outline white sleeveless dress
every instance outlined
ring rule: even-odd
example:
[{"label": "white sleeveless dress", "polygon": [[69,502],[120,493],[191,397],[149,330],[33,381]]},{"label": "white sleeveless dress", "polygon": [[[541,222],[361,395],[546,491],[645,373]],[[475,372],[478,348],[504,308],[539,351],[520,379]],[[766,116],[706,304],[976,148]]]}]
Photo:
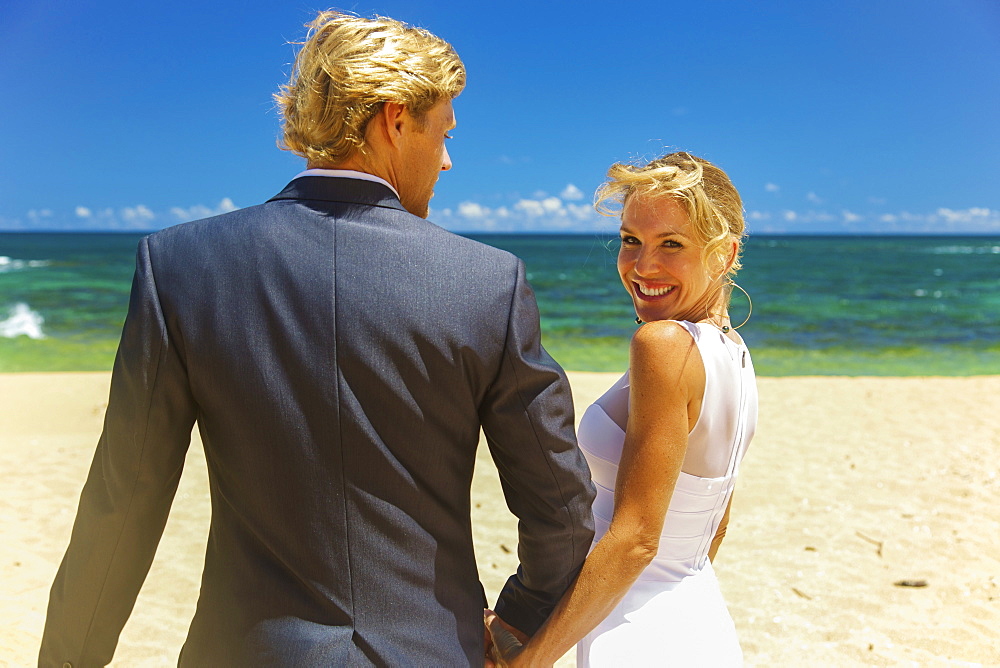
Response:
[{"label": "white sleeveless dress", "polygon": [[[718,477],[698,477],[682,471],[672,495],[659,543],[658,553],[612,613],[577,645],[577,666],[629,666],[742,666],[742,652],[708,555],[709,549],[733,491],[741,460],[752,437],[757,420],[757,395],[754,371],[747,348],[728,339],[713,325],[680,322],[694,337],[705,366],[706,383],[700,416],[689,436],[689,451],[705,452],[726,471]],[[588,460],[597,492],[593,508],[596,528],[595,543],[607,532],[614,508],[614,490],[625,433],[596,402],[585,412],[578,431],[580,446]],[[627,375],[611,391],[628,391]]]}]

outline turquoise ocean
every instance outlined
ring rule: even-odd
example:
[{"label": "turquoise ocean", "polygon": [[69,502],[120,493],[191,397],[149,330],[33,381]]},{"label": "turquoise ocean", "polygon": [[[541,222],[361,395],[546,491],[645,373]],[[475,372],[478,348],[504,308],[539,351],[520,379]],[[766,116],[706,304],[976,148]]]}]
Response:
[{"label": "turquoise ocean", "polygon": [[[751,349],[759,375],[890,375],[895,376],[1000,374],[1000,236],[955,237],[933,236],[753,236],[746,243],[743,270],[737,280],[753,297],[753,315],[740,331]],[[0,233],[0,371],[110,370],[127,307],[138,234],[106,233]],[[621,371],[626,367],[629,338],[635,329],[634,313],[615,271],[616,238],[592,235],[469,235],[523,257],[539,303],[545,348],[568,370]],[[731,311],[735,323],[747,314],[747,300],[737,291]]]}]

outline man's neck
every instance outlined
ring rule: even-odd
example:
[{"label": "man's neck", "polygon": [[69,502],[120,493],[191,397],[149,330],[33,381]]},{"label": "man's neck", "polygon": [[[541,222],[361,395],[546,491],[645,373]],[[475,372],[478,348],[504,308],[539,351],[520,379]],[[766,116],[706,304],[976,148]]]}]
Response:
[{"label": "man's neck", "polygon": [[383,179],[386,178],[375,165],[371,165],[369,160],[365,160],[359,154],[355,153],[348,158],[338,162],[327,162],[311,161],[307,162],[307,169],[343,170],[359,172],[373,175]]},{"label": "man's neck", "polygon": [[339,162],[307,161],[306,169],[352,170],[353,171],[367,172],[361,160],[357,159],[356,156]]}]

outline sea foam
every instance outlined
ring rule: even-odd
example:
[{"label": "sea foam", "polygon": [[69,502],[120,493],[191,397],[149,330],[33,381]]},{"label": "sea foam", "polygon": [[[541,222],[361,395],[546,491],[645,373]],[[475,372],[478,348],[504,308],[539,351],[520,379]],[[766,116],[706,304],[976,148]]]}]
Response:
[{"label": "sea foam", "polygon": [[1000,254],[1000,246],[988,244],[982,245],[950,245],[934,247],[930,249],[931,253],[939,255],[958,255],[981,254]]},{"label": "sea foam", "polygon": [[13,338],[20,336],[27,336],[32,339],[45,339],[42,329],[44,319],[38,312],[34,311],[25,303],[18,303],[8,311],[9,317],[0,321],[0,337]]},{"label": "sea foam", "polygon": [[8,256],[0,256],[0,273],[12,272],[29,268],[43,267],[52,264],[47,260],[27,260],[15,259]]}]

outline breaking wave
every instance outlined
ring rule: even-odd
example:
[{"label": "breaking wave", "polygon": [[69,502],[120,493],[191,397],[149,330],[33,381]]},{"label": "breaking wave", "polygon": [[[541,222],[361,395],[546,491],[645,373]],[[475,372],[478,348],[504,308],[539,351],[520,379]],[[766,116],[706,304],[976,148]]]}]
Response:
[{"label": "breaking wave", "polygon": [[42,329],[44,319],[39,313],[33,310],[25,303],[18,303],[8,310],[8,318],[0,320],[0,337],[13,338],[20,336],[26,336],[32,339],[45,339]]}]

